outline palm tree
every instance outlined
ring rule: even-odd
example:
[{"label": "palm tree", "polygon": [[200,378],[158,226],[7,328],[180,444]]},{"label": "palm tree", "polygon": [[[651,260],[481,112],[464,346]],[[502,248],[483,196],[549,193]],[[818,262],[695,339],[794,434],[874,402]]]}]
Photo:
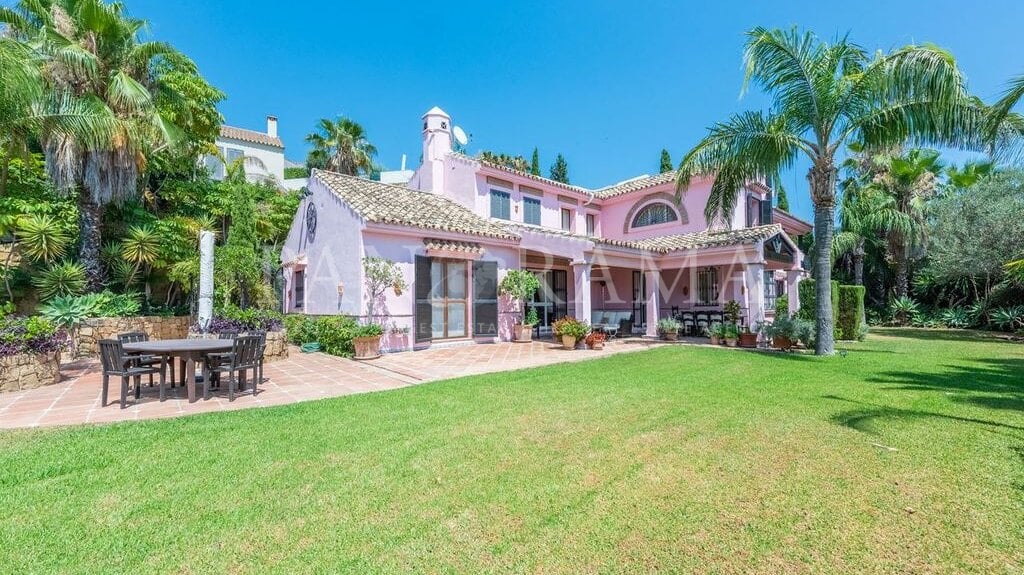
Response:
[{"label": "palm tree", "polygon": [[43,74],[44,85],[51,94],[64,95],[86,103],[114,120],[109,134],[94,134],[90,137],[63,131],[42,130],[39,135],[51,179],[58,188],[78,197],[80,235],[79,260],[86,270],[89,290],[99,290],[103,284],[103,269],[100,258],[102,216],[107,203],[135,197],[140,172],[145,168],[147,157],[175,140],[176,128],[156,107],[155,99],[182,99],[162,77],[171,73],[197,75],[195,64],[166,43],[138,40],[145,21],[127,17],[120,2],[106,3],[102,0],[22,0],[15,8],[0,10],[0,20],[15,38],[46,59]]},{"label": "palm tree", "polygon": [[324,169],[349,175],[370,174],[375,170],[373,159],[377,152],[376,148],[368,141],[364,128],[358,123],[348,118],[340,117],[336,120],[321,119],[316,130],[305,138],[313,147],[307,158],[307,167]]},{"label": "palm tree", "polygon": [[847,254],[852,258],[855,285],[864,285],[864,263],[867,247],[878,236],[878,231],[873,226],[871,215],[878,205],[878,199],[871,188],[862,184],[858,179],[848,178],[841,186],[842,191],[840,203],[839,228],[833,239],[832,254],[835,259]]},{"label": "palm tree", "polygon": [[869,224],[886,234],[889,256],[893,262],[895,279],[894,294],[896,298],[908,297],[910,260],[915,259],[915,253],[925,246],[927,239],[926,203],[935,195],[939,185],[938,177],[943,168],[938,151],[914,149],[904,154],[882,157],[878,161],[884,163],[885,169],[874,178],[871,187],[881,193],[882,203],[868,216]]},{"label": "palm tree", "polygon": [[969,106],[964,80],[951,55],[935,47],[910,46],[885,54],[872,55],[844,37],[828,44],[812,33],[755,28],[748,33],[745,53],[746,85],[753,82],[761,87],[773,101],[769,111],[746,111],[712,127],[706,137],[683,158],[676,188],[682,193],[697,174],[713,174],[714,180],[705,212],[709,220],[732,218],[739,191],[751,181],[777,182],[781,171],[791,167],[803,155],[811,164],[807,177],[814,206],[817,329],[816,354],[834,354],[831,296],[831,257],[837,177],[836,155],[851,142],[860,142],[869,150],[902,144],[908,140],[958,146],[968,144],[970,121],[976,121],[976,109]]},{"label": "palm tree", "polygon": [[1024,117],[1011,111],[1024,97],[1024,73],[1009,82],[1002,97],[990,110],[990,114],[986,132],[986,137],[993,151],[1005,158],[1018,160],[1024,157]]},{"label": "palm tree", "polygon": [[[70,92],[46,92],[40,67],[41,58],[27,46],[10,37],[0,37],[0,68],[4,73],[0,75],[0,196],[5,192],[11,158],[28,154],[28,144],[33,135],[43,133],[60,134],[98,145],[110,139],[114,124],[108,111],[91,101],[77,98]],[[0,8],[0,22],[3,17],[6,8]]]}]

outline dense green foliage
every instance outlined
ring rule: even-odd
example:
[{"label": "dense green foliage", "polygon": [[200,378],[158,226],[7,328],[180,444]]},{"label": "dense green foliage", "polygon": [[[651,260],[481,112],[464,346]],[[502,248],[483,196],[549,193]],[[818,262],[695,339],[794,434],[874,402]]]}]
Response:
[{"label": "dense green foliage", "polygon": [[540,164],[539,151],[537,147],[535,147],[531,156],[530,171],[531,175],[540,176],[541,174],[541,169]]},{"label": "dense green foliage", "polygon": [[866,315],[864,302],[865,290],[864,286],[838,285],[838,307],[837,324],[838,338],[842,340],[855,340],[862,339],[865,334],[864,330],[866,326],[864,324]]},{"label": "dense green foliage", "polygon": [[348,357],[354,353],[353,338],[359,336],[360,325],[353,318],[346,316],[313,316],[301,314],[286,315],[284,321],[290,343],[300,346],[307,343],[319,343],[321,351],[333,355]]},{"label": "dense green foliage", "polygon": [[72,327],[85,319],[97,317],[129,317],[139,315],[142,310],[141,299],[141,294],[135,293],[128,293],[116,294],[106,290],[102,292],[86,294],[78,296],[65,296],[55,297],[39,308],[40,315],[62,326]]},{"label": "dense green foliage", "polygon": [[318,123],[316,131],[307,135],[306,140],[312,147],[307,159],[307,167],[323,169],[349,175],[369,175],[377,169],[373,161],[377,152],[376,147],[367,138],[365,130],[362,125],[350,118],[339,117],[334,120],[324,118]]},{"label": "dense green foliage", "polygon": [[[816,320],[817,299],[816,284],[816,280],[812,279],[804,279],[798,284],[798,288],[800,300],[800,307],[797,313],[797,317],[804,320],[812,322]],[[833,317],[838,317],[839,311],[839,296],[838,291],[839,285],[838,281],[832,280],[831,292],[832,304],[831,306]]]},{"label": "dense green foliage", "polygon": [[307,167],[286,167],[284,170],[284,179],[291,179],[308,178],[310,174],[310,169]]},{"label": "dense green foliage", "polygon": [[7,573],[183,572],[204,573],[571,573],[955,573],[961,575],[1011,572],[1024,556],[1024,471],[1020,433],[1024,351],[1021,346],[958,332],[878,329],[863,343],[839,344],[848,355],[825,361],[801,354],[766,354],[677,345],[601,359],[410,386],[402,389],[284,406],[116,424],[1,433],[0,439],[0,571]]}]

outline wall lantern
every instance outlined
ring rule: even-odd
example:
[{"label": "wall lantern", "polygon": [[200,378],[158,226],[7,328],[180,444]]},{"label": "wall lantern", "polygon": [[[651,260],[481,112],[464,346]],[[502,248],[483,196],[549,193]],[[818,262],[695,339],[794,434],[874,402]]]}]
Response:
[{"label": "wall lantern", "polygon": [[337,286],[337,293],[340,299],[343,295],[344,291],[344,284],[343,282],[339,282]]}]

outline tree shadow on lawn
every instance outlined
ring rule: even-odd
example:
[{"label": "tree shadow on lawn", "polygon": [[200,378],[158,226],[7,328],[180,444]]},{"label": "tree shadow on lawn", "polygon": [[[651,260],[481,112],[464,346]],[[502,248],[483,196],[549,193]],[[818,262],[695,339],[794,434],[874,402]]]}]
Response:
[{"label": "tree shadow on lawn", "polygon": [[[906,409],[864,402],[833,395],[823,395],[822,398],[856,404],[864,407],[846,411],[830,416],[832,422],[867,434],[878,435],[877,431],[874,427],[874,422],[883,419],[915,420],[929,418],[935,418],[1008,430],[1024,432],[1024,427],[1001,422],[958,416],[935,412],[911,409]],[[1012,437],[1019,439],[1024,439],[1016,434],[1008,434]],[[1020,451],[1024,454],[1024,446]]]},{"label": "tree shadow on lawn", "polygon": [[975,330],[940,328],[880,327],[872,327],[870,333],[875,335],[898,338],[905,338],[929,341],[945,341],[999,343],[1012,346],[1020,346],[1022,344],[1004,339],[1008,334]]},{"label": "tree shadow on lawn", "polygon": [[945,365],[946,371],[938,373],[925,373],[906,371],[888,371],[867,379],[870,382],[896,385],[884,389],[899,390],[934,391],[946,393],[952,401],[971,404],[990,409],[1024,411],[1024,359],[1012,358],[988,358],[973,360],[970,365]]}]

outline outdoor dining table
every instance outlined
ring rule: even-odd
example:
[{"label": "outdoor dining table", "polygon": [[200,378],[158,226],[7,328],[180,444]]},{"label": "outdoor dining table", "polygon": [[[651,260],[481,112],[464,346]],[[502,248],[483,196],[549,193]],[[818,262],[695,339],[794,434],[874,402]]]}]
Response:
[{"label": "outdoor dining table", "polygon": [[123,345],[124,350],[129,352],[180,358],[184,363],[184,375],[189,403],[196,401],[196,389],[195,366],[196,361],[203,361],[206,354],[231,351],[234,341],[227,339],[168,339],[129,343]]}]

